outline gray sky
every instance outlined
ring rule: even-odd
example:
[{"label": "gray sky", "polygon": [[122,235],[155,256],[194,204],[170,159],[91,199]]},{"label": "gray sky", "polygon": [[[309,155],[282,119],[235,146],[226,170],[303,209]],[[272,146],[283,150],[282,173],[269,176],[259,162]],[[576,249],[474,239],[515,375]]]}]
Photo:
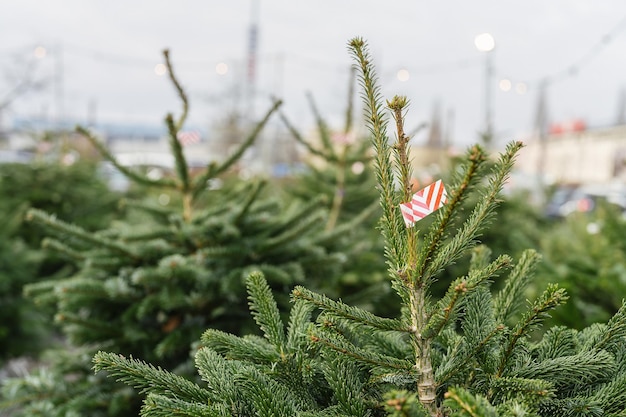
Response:
[{"label": "gray sky", "polygon": [[[500,144],[512,139],[525,139],[533,126],[538,83],[544,76],[562,75],[549,85],[547,96],[550,120],[560,122],[582,117],[590,127],[615,123],[620,91],[626,87],[626,3],[622,0],[529,0],[519,1],[485,0],[467,1],[371,0],[315,1],[259,0],[259,22],[257,87],[261,94],[254,109],[258,117],[268,106],[270,93],[285,99],[283,110],[302,131],[311,127],[312,117],[304,94],[311,90],[321,112],[337,130],[342,126],[351,61],[346,44],[351,37],[360,36],[368,40],[385,97],[404,94],[412,101],[406,120],[408,128],[429,120],[437,102],[443,116],[454,113],[451,136],[461,148],[477,140],[477,132],[484,127],[484,55],[474,47],[474,36],[485,31],[495,36],[493,93],[495,130]],[[49,2],[32,0],[2,0],[0,18],[0,101],[9,90],[16,71],[22,71],[37,45],[45,46],[48,54],[36,63],[36,76],[61,79],[62,90],[49,88],[17,98],[3,120],[10,121],[12,117],[46,114],[52,117],[60,112],[79,121],[86,120],[91,105],[99,122],[149,123],[159,125],[167,112],[179,112],[180,105],[168,80],[155,74],[154,66],[162,61],[161,50],[169,47],[176,72],[191,98],[190,124],[205,128],[235,105],[232,93],[240,83],[245,61],[252,0],[209,1],[120,0],[57,0]],[[508,93],[497,89],[499,79],[510,79],[513,87]],[[230,66],[227,75],[218,75],[214,68],[220,61]],[[402,68],[409,70],[410,80],[401,83],[395,75]],[[527,83],[527,94],[515,93],[517,83]],[[577,67],[576,75],[564,71]]]}]

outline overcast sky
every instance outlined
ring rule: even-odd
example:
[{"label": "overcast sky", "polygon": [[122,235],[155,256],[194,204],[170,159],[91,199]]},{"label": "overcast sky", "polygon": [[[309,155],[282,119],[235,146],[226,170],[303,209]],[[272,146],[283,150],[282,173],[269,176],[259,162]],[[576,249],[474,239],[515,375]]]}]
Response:
[{"label": "overcast sky", "polygon": [[[511,139],[525,139],[533,127],[540,79],[558,74],[546,89],[549,117],[555,123],[582,117],[591,127],[616,123],[620,93],[626,86],[626,2],[622,0],[534,0],[514,1],[492,0],[444,0],[440,1],[396,0],[290,1],[286,0],[172,1],[157,0],[109,1],[60,0],[50,1],[2,0],[0,18],[0,101],[6,96],[29,64],[35,66],[35,77],[58,81],[41,90],[17,98],[3,117],[5,124],[13,118],[36,115],[63,116],[84,122],[90,113],[100,122],[160,124],[166,112],[179,112],[180,106],[168,78],[154,74],[155,65],[163,61],[161,51],[169,47],[175,70],[191,99],[190,124],[206,129],[234,106],[246,107],[232,95],[242,84],[253,1],[258,1],[259,34],[256,84],[259,95],[254,110],[257,117],[268,107],[270,94],[284,98],[283,110],[302,131],[310,128],[312,121],[305,94],[311,91],[320,110],[334,128],[342,128],[351,61],[346,42],[357,35],[368,40],[385,97],[391,98],[395,94],[407,95],[412,104],[405,120],[409,128],[429,120],[437,104],[456,144],[463,147],[477,140],[477,132],[484,128],[485,55],[474,47],[474,36],[487,31],[495,37],[493,90],[495,131],[501,144]],[[46,47],[47,56],[31,63],[35,46]],[[511,91],[500,91],[497,83],[504,78],[511,80]],[[406,68],[411,76],[404,82],[398,80],[397,71]],[[224,75],[216,74],[216,64],[227,63],[229,71]],[[524,95],[514,91],[521,82],[528,87]]]}]

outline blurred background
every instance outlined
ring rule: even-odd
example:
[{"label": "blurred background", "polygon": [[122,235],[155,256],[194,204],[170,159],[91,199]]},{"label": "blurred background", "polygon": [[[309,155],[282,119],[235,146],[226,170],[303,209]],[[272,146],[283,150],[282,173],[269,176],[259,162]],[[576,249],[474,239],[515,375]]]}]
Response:
[{"label": "blurred background", "polygon": [[[224,128],[254,119],[266,109],[272,95],[285,100],[283,111],[303,130],[315,123],[305,95],[310,91],[331,126],[342,124],[351,63],[345,43],[354,36],[362,36],[369,42],[385,97],[404,94],[412,101],[406,126],[430,125],[414,136],[413,145],[429,144],[461,151],[468,145],[486,137],[495,149],[514,138],[529,144],[557,136],[619,137],[626,115],[625,49],[626,45],[626,4],[620,1],[552,1],[498,2],[494,0],[433,2],[394,0],[385,3],[353,0],[304,2],[245,0],[222,2],[181,1],[175,4],[161,1],[114,2],[66,0],[50,3],[11,0],[3,2],[0,26],[0,147],[13,150],[28,146],[24,133],[54,128],[72,128],[77,122],[95,127],[112,142],[149,139],[153,150],[164,131],[163,114],[178,110],[174,90],[166,80],[161,50],[170,48],[176,72],[189,93],[191,105],[188,127],[197,134],[190,140],[216,144]],[[591,167],[570,167],[546,146],[530,146],[519,166],[531,174],[547,174],[551,179],[570,182],[603,181],[620,170],[624,149],[609,140],[602,154],[595,156]],[[280,170],[272,159],[274,143],[259,151],[258,170]],[[578,148],[566,143],[566,162],[578,157]],[[119,144],[119,152],[137,148]],[[602,164],[608,172],[593,174]],[[222,144],[201,157],[220,151]]]}]

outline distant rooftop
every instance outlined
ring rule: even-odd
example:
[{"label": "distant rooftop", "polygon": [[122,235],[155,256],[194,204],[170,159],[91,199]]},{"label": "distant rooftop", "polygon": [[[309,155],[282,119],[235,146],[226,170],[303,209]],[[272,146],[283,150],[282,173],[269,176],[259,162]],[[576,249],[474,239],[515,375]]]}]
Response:
[{"label": "distant rooftop", "polygon": [[[113,122],[99,122],[88,126],[96,131],[100,132],[110,139],[123,138],[159,138],[167,135],[167,130],[164,124],[117,123]],[[56,130],[73,130],[79,124],[85,125],[85,122],[72,120],[56,121],[44,118],[30,118],[19,117],[14,118],[10,130],[14,131],[33,131]],[[193,130],[204,133],[204,129],[201,129],[196,126],[189,126],[184,130]],[[206,134],[202,134],[205,138]]]}]

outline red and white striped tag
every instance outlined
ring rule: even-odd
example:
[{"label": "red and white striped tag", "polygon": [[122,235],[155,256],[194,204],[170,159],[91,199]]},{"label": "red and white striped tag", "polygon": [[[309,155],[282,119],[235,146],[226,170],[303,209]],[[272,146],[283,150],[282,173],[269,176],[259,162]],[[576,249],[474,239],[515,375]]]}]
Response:
[{"label": "red and white striped tag", "polygon": [[400,208],[406,225],[408,227],[413,227],[415,223],[442,207],[447,202],[447,194],[442,180],[439,180],[414,193],[410,202],[400,204]]},{"label": "red and white striped tag", "polygon": [[177,134],[177,138],[181,144],[182,146],[186,146],[194,144],[199,143],[201,139],[200,133],[196,131],[179,131]]}]

